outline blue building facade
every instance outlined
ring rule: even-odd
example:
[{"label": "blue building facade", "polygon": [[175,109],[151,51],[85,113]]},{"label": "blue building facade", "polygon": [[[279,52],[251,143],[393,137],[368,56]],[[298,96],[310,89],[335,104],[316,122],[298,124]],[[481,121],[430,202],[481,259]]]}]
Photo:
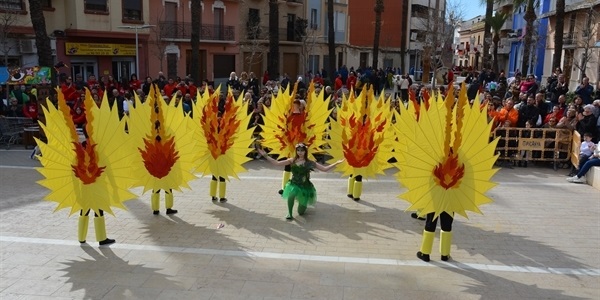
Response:
[{"label": "blue building facade", "polygon": [[523,75],[528,74],[534,74],[539,82],[544,74],[544,65],[545,53],[548,31],[548,18],[539,19],[539,16],[550,11],[551,0],[541,0],[538,7],[535,8],[537,18],[534,24],[534,43],[532,46],[534,49],[530,56],[531,63],[529,70],[521,70],[524,50],[524,41],[523,37],[526,32],[526,21],[524,20],[525,10],[525,6],[518,8],[513,15],[513,32],[517,33],[517,39],[511,43],[511,50],[509,56],[509,65],[508,76],[514,76],[516,71],[520,71]]}]

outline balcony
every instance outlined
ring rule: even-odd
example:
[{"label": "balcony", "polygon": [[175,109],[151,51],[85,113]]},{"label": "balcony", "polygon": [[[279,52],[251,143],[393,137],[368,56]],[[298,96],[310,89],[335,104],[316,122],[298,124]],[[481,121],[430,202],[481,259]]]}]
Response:
[{"label": "balcony", "polygon": [[[497,52],[500,56],[500,54],[504,55],[505,54],[509,54],[511,49],[511,43],[508,39],[504,38],[505,39],[501,39],[498,44],[498,48]],[[492,46],[493,48],[493,45]]]},{"label": "balcony", "polygon": [[[202,24],[200,32],[200,40],[207,41],[226,41],[228,42],[235,41],[235,26],[224,26],[212,24]],[[160,34],[162,39],[174,39],[189,40],[191,37],[192,27],[191,22],[160,22]]]},{"label": "balcony", "polygon": [[513,30],[513,17],[512,15],[508,17],[501,28],[501,31],[512,30]]},{"label": "balcony", "polygon": [[[246,27],[246,38],[249,40],[269,40],[269,28],[266,26],[262,26],[258,27]],[[279,42],[302,42],[302,35],[296,32],[293,28],[289,27],[290,28],[279,28],[278,30]]]},{"label": "balcony", "polygon": [[570,32],[566,34],[564,34],[563,39],[563,43],[564,47],[571,48],[576,47],[577,41],[577,39],[574,32]]},{"label": "balcony", "polygon": [[288,0],[286,1],[289,6],[302,6],[304,1],[302,0]]}]

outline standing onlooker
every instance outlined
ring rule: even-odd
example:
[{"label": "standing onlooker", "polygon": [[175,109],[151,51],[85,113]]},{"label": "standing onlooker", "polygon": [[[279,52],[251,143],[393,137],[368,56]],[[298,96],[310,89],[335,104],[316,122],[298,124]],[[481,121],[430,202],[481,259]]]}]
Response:
[{"label": "standing onlooker", "polygon": [[551,94],[551,98],[550,99],[553,105],[557,105],[558,103],[558,98],[562,95],[566,95],[569,89],[568,84],[565,79],[565,78],[564,74],[558,74],[556,80],[551,83],[548,90]]},{"label": "standing onlooker", "polygon": [[592,102],[593,87],[589,84],[589,79],[588,77],[584,77],[580,85],[576,88],[575,93],[581,97],[583,101],[583,104],[591,104]]}]

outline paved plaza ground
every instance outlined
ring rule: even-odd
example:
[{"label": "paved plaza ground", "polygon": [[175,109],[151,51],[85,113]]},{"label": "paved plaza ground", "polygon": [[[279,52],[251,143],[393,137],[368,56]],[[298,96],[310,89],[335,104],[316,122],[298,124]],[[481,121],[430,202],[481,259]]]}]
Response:
[{"label": "paved plaza ground", "polygon": [[0,180],[2,188],[0,199],[0,299],[349,299],[600,299],[600,192],[590,186],[566,183],[566,171],[538,165],[527,168],[501,169],[493,179],[500,184],[488,193],[495,202],[482,207],[483,215],[471,214],[469,220],[457,216],[453,228],[454,236],[450,262],[440,261],[438,231],[430,263],[421,262],[415,256],[421,241],[424,222],[410,218],[406,202],[396,197],[403,192],[393,175],[397,170],[390,170],[385,176],[365,181],[362,201],[356,202],[346,198],[346,180],[336,173],[314,173],[312,177],[318,192],[318,204],[301,217],[286,222],[286,204],[277,193],[280,183],[281,170],[263,161],[253,161],[247,164],[248,172],[228,184],[228,203],[213,203],[208,196],[209,178],[201,178],[191,182],[191,189],[175,194],[176,215],[166,216],[162,199],[160,215],[151,215],[149,196],[136,189],[139,199],[126,202],[127,211],[116,210],[115,216],[105,217],[108,236],[117,240],[115,245],[98,247],[91,219],[87,244],[81,245],[77,240],[77,216],[68,217],[68,210],[53,212],[56,204],[41,200],[47,191],[34,182],[42,178],[34,169],[40,163],[29,159],[29,150],[0,150]]}]

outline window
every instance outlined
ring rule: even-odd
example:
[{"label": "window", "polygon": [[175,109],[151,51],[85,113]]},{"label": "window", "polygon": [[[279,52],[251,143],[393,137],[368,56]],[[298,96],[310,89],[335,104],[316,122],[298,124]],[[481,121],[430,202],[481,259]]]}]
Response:
[{"label": "window", "polygon": [[141,0],[123,0],[123,20],[143,21],[143,17],[142,2]]},{"label": "window", "polygon": [[310,20],[310,28],[316,30],[318,27],[318,14],[317,9],[311,9]]},{"label": "window", "polygon": [[20,11],[25,10],[25,6],[24,5],[23,0],[0,0],[0,9],[5,10]]},{"label": "window", "polygon": [[85,8],[84,6],[85,11],[100,12],[108,12],[108,7],[107,0],[85,0]]}]

